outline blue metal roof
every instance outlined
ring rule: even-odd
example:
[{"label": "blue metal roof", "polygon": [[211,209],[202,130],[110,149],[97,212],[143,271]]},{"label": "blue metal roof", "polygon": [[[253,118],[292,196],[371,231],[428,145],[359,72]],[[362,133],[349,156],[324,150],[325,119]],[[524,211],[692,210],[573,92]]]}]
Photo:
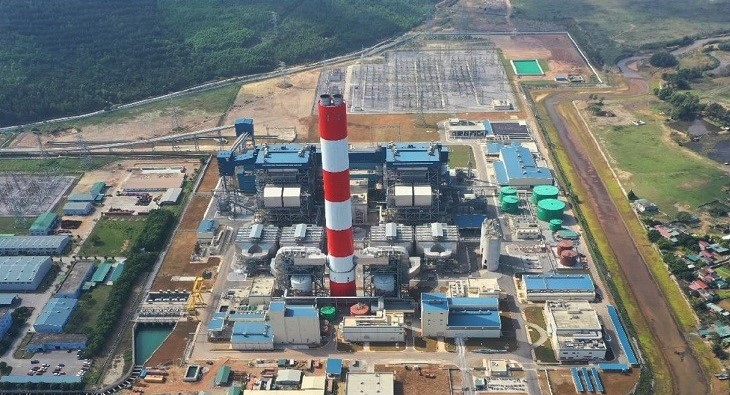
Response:
[{"label": "blue metal roof", "polygon": [[634,352],[632,347],[619,316],[615,307],[611,305],[607,305],[607,308],[609,315],[616,330],[616,334],[627,358],[629,364],[633,366],[638,365],[638,360]]},{"label": "blue metal roof", "polygon": [[343,367],[343,360],[338,358],[328,358],[326,362],[326,374],[341,375]]},{"label": "blue metal roof", "polygon": [[201,221],[197,230],[199,232],[210,232],[214,231],[217,227],[217,221],[213,219],[205,219]]},{"label": "blue metal roof", "polygon": [[220,331],[224,329],[225,325],[225,319],[219,318],[212,318],[209,322],[207,327],[208,331]]},{"label": "blue metal roof", "polygon": [[456,298],[450,298],[450,306],[453,308],[468,308],[472,309],[477,308],[485,309],[494,310],[498,309],[499,305],[499,300],[495,297],[481,297],[477,298],[461,297]]},{"label": "blue metal roof", "polygon": [[386,163],[390,165],[431,165],[441,163],[441,155],[444,154],[448,157],[448,148],[439,144],[435,144],[435,148],[431,154],[430,144],[424,143],[406,143],[402,144],[394,144],[394,149],[386,148]]},{"label": "blue metal roof", "polygon": [[501,328],[501,318],[498,310],[485,310],[480,312],[450,312],[448,318],[448,327],[482,327]]},{"label": "blue metal roof", "polygon": [[503,144],[499,143],[487,143],[486,146],[486,150],[487,154],[497,155],[500,151],[503,146]]},{"label": "blue metal roof", "polygon": [[523,179],[538,179],[552,185],[553,177],[549,169],[544,167],[538,167],[532,154],[529,150],[518,143],[504,146],[500,149],[500,161],[495,161],[493,166],[495,170],[498,182],[502,185],[509,184],[512,180]]},{"label": "blue metal roof", "polygon": [[254,343],[269,342],[273,343],[273,333],[271,330],[270,324],[266,322],[236,322],[233,326],[231,341],[233,343]]},{"label": "blue metal roof", "polygon": [[58,249],[68,244],[71,240],[70,236],[66,235],[50,235],[48,236],[6,236],[0,237],[0,249],[32,248],[47,249]]},{"label": "blue metal roof", "polygon": [[528,292],[551,291],[595,291],[595,286],[589,274],[548,274],[546,275],[527,275],[523,276],[523,280],[525,288]]},{"label": "blue metal roof", "polygon": [[318,317],[317,309],[313,306],[287,306],[285,312],[285,317]]},{"label": "blue metal roof", "polygon": [[63,327],[68,320],[74,309],[79,299],[69,298],[51,298],[46,304],[36,320],[34,325],[38,325],[58,327]]},{"label": "blue metal roof", "polygon": [[[37,276],[46,274],[51,264],[51,258],[48,256],[0,256],[0,283],[14,284],[23,283],[33,283]],[[41,269],[45,266],[44,270]]]},{"label": "blue metal roof", "polygon": [[17,294],[4,293],[0,293],[0,305],[11,305],[15,300],[18,296]]},{"label": "blue metal roof", "polygon": [[256,165],[262,167],[292,166],[296,167],[303,166],[309,163],[311,152],[304,144],[269,144],[267,151],[259,147],[256,159]]},{"label": "blue metal roof", "polygon": [[455,214],[454,217],[454,221],[459,229],[480,229],[482,224],[487,217],[487,214]]},{"label": "blue metal roof", "polygon": [[257,312],[241,312],[229,314],[227,316],[228,319],[232,321],[244,321],[263,320],[267,317],[265,313],[256,311]]},{"label": "blue metal roof", "polygon": [[448,311],[448,304],[449,304],[447,296],[445,294],[435,293],[422,293],[421,296],[421,305],[423,311],[432,312],[443,312]]},{"label": "blue metal roof", "polygon": [[493,130],[492,125],[490,121],[486,119],[485,119],[481,121],[484,127],[484,129],[487,135],[491,135],[493,134]]},{"label": "blue metal roof", "polygon": [[281,312],[285,311],[286,307],[286,305],[284,301],[272,301],[269,306],[269,310],[273,312]]}]

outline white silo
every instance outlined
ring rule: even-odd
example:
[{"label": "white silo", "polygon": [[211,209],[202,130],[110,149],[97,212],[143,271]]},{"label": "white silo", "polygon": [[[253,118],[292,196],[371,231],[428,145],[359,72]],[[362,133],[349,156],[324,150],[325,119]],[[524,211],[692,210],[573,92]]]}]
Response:
[{"label": "white silo", "polygon": [[375,289],[375,296],[394,296],[396,293],[396,280],[394,275],[390,274],[377,274],[373,276],[373,285]]},{"label": "white silo", "polygon": [[497,221],[493,219],[485,219],[481,227],[480,250],[482,257],[482,267],[490,271],[497,271],[499,267],[500,254],[502,237],[499,225]]},{"label": "white silo", "polygon": [[302,296],[311,295],[313,288],[313,283],[311,275],[292,275],[290,278],[291,285],[291,289],[294,294],[298,296]]}]

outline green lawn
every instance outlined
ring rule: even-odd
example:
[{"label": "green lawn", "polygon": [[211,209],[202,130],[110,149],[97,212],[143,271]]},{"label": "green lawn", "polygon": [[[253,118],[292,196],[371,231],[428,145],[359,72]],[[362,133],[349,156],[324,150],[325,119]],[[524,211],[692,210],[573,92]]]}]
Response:
[{"label": "green lawn", "polygon": [[74,311],[64,329],[64,333],[90,333],[103,309],[103,307],[107,300],[112,290],[113,286],[101,285],[97,285],[94,289],[89,292],[82,294],[77,307]]},{"label": "green lawn", "polygon": [[603,145],[620,170],[631,174],[628,180],[623,179],[624,189],[631,189],[640,197],[648,199],[658,205],[661,211],[673,216],[677,212],[676,203],[695,209],[700,205],[716,199],[723,199],[725,195],[721,188],[730,182],[730,178],[708,162],[695,157],[682,148],[667,142],[662,138],[662,127],[651,122],[642,126],[606,127],[595,130]]},{"label": "green lawn", "polygon": [[450,151],[449,156],[449,165],[451,168],[462,167],[466,167],[470,159],[472,162],[472,166],[474,166],[473,154],[470,146],[464,145],[453,145],[449,146]]},{"label": "green lawn", "polygon": [[[109,256],[124,256],[127,252],[126,250],[136,237],[143,229],[145,221],[143,218],[128,219],[114,218],[101,218],[97,223],[89,236],[85,241],[79,253],[80,256],[94,256],[98,257]],[[98,241],[94,242],[98,236]]]},{"label": "green lawn", "polygon": [[723,266],[715,269],[714,269],[717,274],[721,277],[726,280],[726,281],[730,279],[730,268]]},{"label": "green lawn", "polygon": [[117,158],[111,157],[91,157],[89,167],[84,167],[78,158],[52,158],[48,159],[10,158],[4,158],[0,159],[0,172],[4,172],[17,171],[33,173],[48,172],[51,167],[55,168],[61,173],[78,173],[97,168],[117,160]]},{"label": "green lawn", "polygon": [[30,217],[26,218],[22,218],[17,223],[14,217],[0,217],[0,233],[6,234],[10,234],[23,235],[27,233],[35,218]]}]

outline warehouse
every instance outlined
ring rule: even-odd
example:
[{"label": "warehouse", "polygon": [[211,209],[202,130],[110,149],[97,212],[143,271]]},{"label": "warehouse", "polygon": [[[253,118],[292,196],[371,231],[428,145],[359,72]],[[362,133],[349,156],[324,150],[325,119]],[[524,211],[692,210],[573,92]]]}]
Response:
[{"label": "warehouse", "polygon": [[181,188],[185,178],[185,174],[181,172],[175,173],[133,173],[126,182],[123,188],[123,194],[133,194],[147,192],[163,192],[171,188]]},{"label": "warehouse", "polygon": [[35,323],[33,326],[35,331],[41,333],[61,333],[64,326],[73,312],[79,299],[67,298],[58,298],[54,297],[48,301],[37,318]]},{"label": "warehouse", "polygon": [[55,297],[62,298],[78,298],[84,284],[91,276],[94,269],[94,265],[93,262],[87,261],[79,261],[73,266],[66,278],[57,292],[56,292]]},{"label": "warehouse", "polygon": [[55,213],[51,212],[47,212],[39,215],[31,226],[29,230],[29,234],[33,236],[43,236],[52,234],[55,228],[59,222],[59,216]]},{"label": "warehouse", "polygon": [[95,182],[91,187],[90,192],[82,193],[71,194],[67,199],[68,202],[84,202],[97,203],[102,201],[105,197],[104,192],[107,186],[104,182]]},{"label": "warehouse", "polygon": [[344,339],[350,342],[405,342],[404,314],[400,313],[388,313],[381,310],[374,315],[366,316],[345,316],[340,326],[341,332]]},{"label": "warehouse", "polygon": [[90,214],[93,210],[93,206],[92,202],[88,201],[82,202],[68,202],[64,205],[62,209],[64,215],[69,216],[85,216]]},{"label": "warehouse", "polygon": [[0,236],[0,256],[35,255],[50,255],[52,256],[64,254],[70,245],[71,241],[71,237],[67,235],[53,235],[49,236]]},{"label": "warehouse", "polygon": [[347,384],[346,395],[367,395],[371,394],[386,395],[394,395],[394,375],[391,373],[348,373],[346,382]]},{"label": "warehouse", "polygon": [[546,275],[524,275],[522,279],[522,286],[528,301],[545,301],[549,300],[570,301],[582,300],[587,301],[593,301],[595,298],[595,286],[591,277],[587,274],[548,274]]},{"label": "warehouse", "polygon": [[525,121],[495,122],[484,121],[485,125],[489,124],[488,132],[485,138],[500,141],[530,140],[531,136],[529,130]]},{"label": "warehouse", "polygon": [[421,328],[423,337],[445,337],[449,338],[460,337],[483,338],[499,338],[501,334],[501,319],[499,311],[499,298],[450,298],[446,294],[436,293],[423,293],[421,297]]},{"label": "warehouse", "polygon": [[493,165],[498,184],[502,186],[511,186],[524,188],[528,188],[537,185],[549,185],[553,184],[553,177],[550,169],[538,166],[532,154],[529,150],[518,143],[513,143],[510,145],[504,145],[500,148],[499,155],[499,160],[494,162]]},{"label": "warehouse", "polygon": [[159,201],[159,205],[172,205],[177,204],[182,194],[183,188],[168,188],[162,195]]},{"label": "warehouse", "polygon": [[0,259],[0,291],[35,291],[41,283],[51,268],[52,264],[51,258],[47,256],[2,256]]},{"label": "warehouse", "polygon": [[35,333],[30,342],[26,345],[26,350],[31,353],[52,351],[55,350],[81,350],[86,348],[87,339],[87,335],[77,334],[51,333]]},{"label": "warehouse", "polygon": [[543,311],[548,332],[557,359],[561,361],[580,361],[600,359],[605,359],[607,348],[603,338],[602,327],[596,312],[588,302],[582,301],[576,302],[546,301]]},{"label": "warehouse", "polygon": [[247,351],[250,350],[274,350],[274,335],[270,323],[262,321],[256,322],[250,322],[240,321],[234,323],[231,338],[231,348],[235,350]]},{"label": "warehouse", "polygon": [[274,341],[279,344],[312,344],[320,342],[320,325],[318,311],[314,306],[287,306],[284,301],[272,301],[269,308],[269,318],[273,327]]}]

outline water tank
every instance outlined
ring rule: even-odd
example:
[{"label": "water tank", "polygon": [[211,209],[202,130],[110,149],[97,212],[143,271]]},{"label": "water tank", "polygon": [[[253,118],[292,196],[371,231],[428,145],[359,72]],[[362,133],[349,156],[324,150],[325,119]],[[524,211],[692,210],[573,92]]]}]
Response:
[{"label": "water tank", "polygon": [[558,257],[564,251],[573,249],[574,245],[574,243],[570,240],[561,240],[557,245],[557,251]]},{"label": "water tank", "polygon": [[549,229],[554,232],[558,231],[558,230],[562,229],[562,225],[563,221],[560,219],[554,219],[549,221]]},{"label": "water tank", "polygon": [[311,295],[313,287],[312,277],[309,275],[292,275],[290,279],[291,285],[291,292],[298,296],[307,295]]},{"label": "water tank", "polygon": [[509,186],[505,186],[500,188],[499,195],[500,200],[504,198],[506,196],[517,196],[517,189],[513,187]]},{"label": "water tank", "polygon": [[325,319],[331,322],[335,320],[337,315],[336,308],[333,306],[325,306],[320,309],[320,315]]},{"label": "water tank", "polygon": [[574,250],[565,250],[560,253],[560,264],[564,266],[573,266],[577,263],[578,257],[578,253]]},{"label": "water tank", "polygon": [[519,210],[519,200],[517,196],[506,196],[502,199],[501,208],[503,212],[512,213],[517,213]]},{"label": "water tank", "polygon": [[369,311],[369,306],[365,304],[361,303],[353,304],[350,308],[350,314],[353,316],[359,316],[367,314]]},{"label": "water tank", "polygon": [[532,201],[534,204],[538,204],[539,201],[546,199],[557,199],[560,190],[556,187],[551,185],[538,185],[533,188]]},{"label": "water tank", "polygon": [[396,280],[394,275],[390,274],[377,274],[373,276],[373,281],[374,291],[376,296],[394,296],[396,293]]},{"label": "water tank", "polygon": [[554,219],[562,219],[566,204],[562,201],[555,199],[543,199],[538,202],[537,207],[537,215],[538,219],[542,220],[547,222]]}]

